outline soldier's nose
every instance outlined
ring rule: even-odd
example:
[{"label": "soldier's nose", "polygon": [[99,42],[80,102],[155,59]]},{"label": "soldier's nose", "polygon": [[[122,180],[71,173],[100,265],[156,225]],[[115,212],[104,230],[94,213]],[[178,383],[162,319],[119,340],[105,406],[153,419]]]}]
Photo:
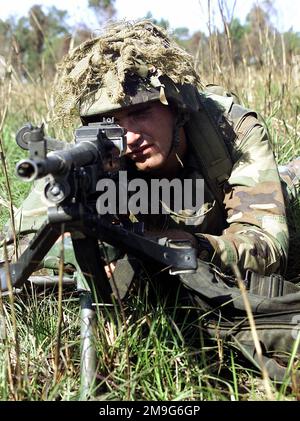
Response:
[{"label": "soldier's nose", "polygon": [[130,131],[127,131],[126,135],[127,141],[127,146],[132,147],[136,145],[141,137],[141,134],[139,133],[134,132]]}]

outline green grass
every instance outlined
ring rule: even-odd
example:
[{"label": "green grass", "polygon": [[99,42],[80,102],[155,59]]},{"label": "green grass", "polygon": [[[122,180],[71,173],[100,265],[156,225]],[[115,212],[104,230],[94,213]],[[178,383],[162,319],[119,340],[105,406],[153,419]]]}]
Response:
[{"label": "green grass", "polygon": [[[13,185],[12,191],[13,205],[16,207],[20,206],[21,202],[30,190],[30,184],[24,182],[16,176],[15,169],[16,163],[20,160],[28,156],[27,152],[16,146],[15,135],[17,130],[21,127],[21,121],[19,125],[14,121],[10,123],[9,119],[2,130],[2,137],[6,164],[11,187]],[[3,223],[9,218],[9,197],[7,187],[7,183],[2,170],[1,170],[0,179],[0,196],[1,200],[0,221],[0,225],[3,226]]]},{"label": "green grass", "polygon": [[[96,336],[98,388],[96,399],[105,400],[179,401],[212,400],[265,400],[266,396],[260,380],[259,373],[244,365],[239,355],[222,343],[217,344],[204,338],[198,319],[191,316],[185,304],[175,301],[171,307],[166,300],[159,296],[150,303],[146,288],[140,296],[133,296],[126,301],[125,308],[127,331],[126,333],[120,311],[117,306],[108,311],[98,312]],[[37,293],[33,290],[16,297],[15,310],[20,351],[17,359],[13,328],[10,324],[12,308],[7,299],[4,305],[6,315],[7,339],[0,346],[0,400],[79,400],[80,381],[79,377],[80,343],[79,304],[77,294],[66,295],[63,301],[63,323],[58,374],[58,381],[54,382],[54,357],[57,335],[57,303],[56,294]],[[287,385],[275,389],[275,400],[295,399],[295,394]],[[9,383],[8,372],[8,353],[10,357],[13,381]],[[20,384],[16,375],[18,359],[21,369]],[[189,316],[182,317],[183,312]],[[130,366],[128,372],[128,359]]]},{"label": "green grass", "polygon": [[[78,339],[78,315],[77,306],[69,300],[65,304],[64,315],[65,323],[62,334],[61,363],[61,376],[57,385],[53,381],[54,365],[53,367],[57,324],[57,303],[54,294],[46,296],[37,296],[33,292],[32,296],[28,295],[16,296],[14,310],[17,321],[17,332],[20,351],[16,345],[16,339],[12,327],[9,322],[12,308],[7,301],[3,306],[7,315],[6,319],[7,337],[1,344],[1,361],[2,373],[0,381],[0,394],[1,400],[15,399],[20,400],[54,400],[58,398],[66,400],[70,400],[76,395],[78,378],[72,375],[73,365],[79,362],[79,357],[74,354],[72,364],[70,364],[69,355],[73,348],[78,348],[75,343]],[[10,357],[12,372],[12,381],[9,381],[8,370],[9,370],[8,353]],[[21,368],[21,378],[18,380],[18,363]]]}]

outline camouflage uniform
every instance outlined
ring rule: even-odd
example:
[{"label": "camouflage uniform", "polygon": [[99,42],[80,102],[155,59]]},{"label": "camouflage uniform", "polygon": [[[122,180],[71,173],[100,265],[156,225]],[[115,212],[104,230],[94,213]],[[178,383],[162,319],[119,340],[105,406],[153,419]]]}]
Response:
[{"label": "camouflage uniform", "polygon": [[[204,178],[204,203],[199,210],[191,214],[190,210],[184,210],[178,214],[172,212],[168,215],[157,216],[153,215],[143,218],[147,229],[159,229],[163,232],[173,228],[183,229],[194,234],[199,238],[208,240],[214,251],[213,261],[224,269],[235,263],[239,266],[242,272],[248,269],[263,274],[284,271],[287,260],[288,246],[288,232],[285,209],[285,203],[281,187],[281,182],[266,130],[257,119],[250,132],[239,134],[231,150],[233,168],[230,177],[223,185],[224,197],[224,208],[222,209],[202,174],[198,162],[189,150],[182,171],[176,176],[181,179],[191,179]],[[200,252],[202,258],[206,256],[204,242],[200,240]],[[201,142],[201,133],[191,133],[196,137],[196,141]],[[230,119],[230,113],[226,117]],[[204,253],[201,252],[204,245]]]}]

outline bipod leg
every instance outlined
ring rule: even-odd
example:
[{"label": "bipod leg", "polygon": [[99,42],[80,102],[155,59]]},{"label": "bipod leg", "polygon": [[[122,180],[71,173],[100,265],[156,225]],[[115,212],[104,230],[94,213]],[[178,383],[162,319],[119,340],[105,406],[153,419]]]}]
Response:
[{"label": "bipod leg", "polygon": [[96,392],[96,383],[97,365],[95,341],[96,316],[96,312],[92,305],[92,293],[85,291],[80,294],[80,305],[81,309],[80,313],[81,323],[81,350],[80,373],[80,380],[81,384],[80,395],[80,400],[87,400],[95,396]]}]

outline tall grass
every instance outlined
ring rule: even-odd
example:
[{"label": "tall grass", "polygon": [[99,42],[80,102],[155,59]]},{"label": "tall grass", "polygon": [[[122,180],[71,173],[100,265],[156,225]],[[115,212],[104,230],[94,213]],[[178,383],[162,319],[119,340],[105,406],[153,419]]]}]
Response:
[{"label": "tall grass", "polygon": [[[108,312],[99,312],[97,320],[96,343],[98,360],[97,375],[97,399],[102,400],[232,400],[263,400],[267,399],[263,384],[260,380],[259,372],[254,370],[232,349],[227,348],[226,344],[215,342],[205,337],[201,329],[201,319],[193,317],[194,308],[175,300],[170,304],[160,296],[152,302],[145,291],[138,296],[133,296],[128,299],[125,306],[130,370],[130,379],[127,374],[128,362],[125,352],[126,336],[123,322],[118,306]],[[16,375],[16,353],[13,338],[13,327],[10,322],[12,309],[9,303],[5,302],[3,306],[6,322],[6,336],[0,346],[0,400],[6,400],[39,400],[80,400],[80,375],[79,371],[80,357],[80,323],[78,311],[78,298],[75,293],[65,293],[62,304],[63,312],[59,366],[55,368],[55,355],[57,343],[57,329],[58,309],[57,294],[32,291],[16,296],[15,309],[20,347],[19,357],[21,369],[21,375],[19,384]],[[274,398],[278,400],[295,398],[296,390],[291,389],[287,380],[286,384],[275,390]]]},{"label": "tall grass", "polygon": [[[98,399],[115,400],[129,399],[136,400],[265,400],[267,396],[260,382],[260,374],[247,365],[236,352],[220,341],[208,341],[201,329],[201,319],[193,317],[194,309],[179,301],[179,295],[171,302],[159,295],[153,301],[150,297],[155,293],[150,285],[128,298],[124,305],[123,314],[117,305],[109,312],[98,311],[96,338],[97,353],[99,364],[97,369]],[[62,298],[57,296],[57,291],[41,291],[29,288],[16,296],[14,302],[2,296],[0,303],[0,400],[79,400],[80,378],[80,340],[79,299],[75,291],[65,291]],[[232,61],[226,69],[219,60],[218,50],[212,37],[210,45],[211,73],[199,68],[206,82],[214,82],[236,92],[246,106],[259,111],[265,120],[270,132],[276,157],[279,163],[285,163],[300,154],[299,129],[299,87],[291,69],[287,64],[283,47],[281,64],[270,59],[263,67],[247,66],[244,59],[237,67]],[[31,187],[17,179],[14,170],[16,162],[27,154],[15,146],[15,134],[18,128],[28,121],[38,124],[44,123],[49,134],[61,138],[71,138],[71,131],[65,132],[51,124],[47,109],[50,102],[49,94],[50,88],[45,76],[39,83],[14,80],[9,90],[10,74],[0,83],[0,118],[3,122],[0,132],[4,157],[12,194],[12,204],[3,170],[0,175],[0,226],[9,218],[10,210],[18,207]],[[296,399],[298,391],[287,384],[273,390],[275,400]],[[273,56],[270,34],[261,38],[270,50],[269,58]],[[231,52],[230,28],[226,27],[228,47]],[[14,320],[16,324],[19,347],[16,346]],[[59,319],[60,323],[59,336],[57,329]],[[57,347],[58,335],[60,343]]]}]

